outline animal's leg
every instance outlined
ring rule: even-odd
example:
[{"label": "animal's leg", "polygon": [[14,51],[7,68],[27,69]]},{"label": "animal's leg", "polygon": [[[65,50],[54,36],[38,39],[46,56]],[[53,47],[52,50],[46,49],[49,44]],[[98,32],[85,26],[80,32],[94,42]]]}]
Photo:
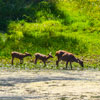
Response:
[{"label": "animal's leg", "polygon": [[67,70],[68,62],[68,61],[66,61],[66,68]]},{"label": "animal's leg", "polygon": [[60,58],[58,56],[58,60],[56,62],[57,68],[59,65]]},{"label": "animal's leg", "polygon": [[46,61],[43,61],[44,65],[45,67],[46,65]]},{"label": "animal's leg", "polygon": [[72,65],[70,61],[71,71],[72,69]]},{"label": "animal's leg", "polygon": [[23,58],[21,63],[23,64]]},{"label": "animal's leg", "polygon": [[22,64],[23,63],[23,59],[20,59],[20,64]]},{"label": "animal's leg", "polygon": [[13,66],[13,64],[14,56],[13,58],[12,56],[12,62],[11,62]]},{"label": "animal's leg", "polygon": [[58,66],[58,59],[56,62],[57,68]]},{"label": "animal's leg", "polygon": [[35,64],[37,64],[37,58],[35,58]]},{"label": "animal's leg", "polygon": [[21,59],[20,60],[20,64],[22,64]]}]

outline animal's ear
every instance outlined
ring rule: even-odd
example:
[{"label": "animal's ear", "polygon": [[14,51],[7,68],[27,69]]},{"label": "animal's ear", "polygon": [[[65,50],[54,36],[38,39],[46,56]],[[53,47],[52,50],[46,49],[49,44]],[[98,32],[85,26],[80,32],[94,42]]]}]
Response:
[{"label": "animal's ear", "polygon": [[28,54],[26,51],[25,54]]},{"label": "animal's ear", "polygon": [[51,52],[48,54],[51,55],[53,53]]},{"label": "animal's ear", "polygon": [[82,56],[81,59],[82,62],[84,60]]}]

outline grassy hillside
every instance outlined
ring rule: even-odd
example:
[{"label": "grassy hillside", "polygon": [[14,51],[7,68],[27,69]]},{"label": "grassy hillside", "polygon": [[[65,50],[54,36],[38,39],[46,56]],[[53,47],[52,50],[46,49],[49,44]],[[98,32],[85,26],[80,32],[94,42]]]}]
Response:
[{"label": "grassy hillside", "polygon": [[10,55],[11,51],[28,52],[32,53],[33,55],[36,51],[37,52],[48,54],[51,50],[54,56],[55,55],[55,51],[60,49],[64,49],[65,50],[73,53],[80,58],[84,58],[83,59],[88,66],[99,66],[100,56],[100,21],[99,23],[100,17],[99,19],[100,13],[100,1],[86,0],[34,0],[12,0],[4,1],[6,0],[0,0],[0,29],[1,30],[0,35],[0,54],[1,58],[10,58]]}]

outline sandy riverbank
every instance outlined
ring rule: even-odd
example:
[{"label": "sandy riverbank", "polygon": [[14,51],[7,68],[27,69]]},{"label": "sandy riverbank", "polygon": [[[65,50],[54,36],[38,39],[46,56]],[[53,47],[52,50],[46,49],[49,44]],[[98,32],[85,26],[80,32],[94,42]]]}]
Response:
[{"label": "sandy riverbank", "polygon": [[78,71],[72,70],[74,71],[59,70],[55,71],[51,70],[42,70],[24,71],[7,71],[1,70],[0,73],[0,100],[100,100],[100,71]]}]

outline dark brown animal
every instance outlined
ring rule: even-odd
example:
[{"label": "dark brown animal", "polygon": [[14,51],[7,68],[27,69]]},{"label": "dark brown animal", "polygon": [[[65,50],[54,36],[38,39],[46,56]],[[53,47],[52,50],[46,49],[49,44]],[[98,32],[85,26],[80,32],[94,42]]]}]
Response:
[{"label": "dark brown animal", "polygon": [[44,65],[45,66],[46,66],[46,62],[49,58],[53,58],[53,57],[50,52],[48,55],[48,56],[38,53],[35,53],[35,64],[36,64],[38,59],[43,61]]},{"label": "dark brown animal", "polygon": [[70,53],[66,51],[60,50],[56,52],[57,54],[55,55],[59,58],[58,59],[56,63],[56,64],[60,63],[58,62],[62,60],[65,61],[66,61],[66,68],[67,70],[68,62],[70,62],[71,70],[72,68],[72,62],[76,62],[80,64],[82,67],[83,68],[84,67],[83,62],[83,61],[77,58],[71,53]]},{"label": "dark brown animal", "polygon": [[24,54],[17,52],[13,52],[11,53],[12,59],[12,66],[13,64],[14,58],[16,58],[20,59],[20,64],[24,63],[23,62],[23,58],[29,56],[30,56],[32,55],[26,52]]},{"label": "dark brown animal", "polygon": [[57,67],[59,65],[59,61],[63,54],[66,53],[67,53],[67,51],[62,50],[56,51],[55,57],[56,55],[58,59],[56,62]]}]

